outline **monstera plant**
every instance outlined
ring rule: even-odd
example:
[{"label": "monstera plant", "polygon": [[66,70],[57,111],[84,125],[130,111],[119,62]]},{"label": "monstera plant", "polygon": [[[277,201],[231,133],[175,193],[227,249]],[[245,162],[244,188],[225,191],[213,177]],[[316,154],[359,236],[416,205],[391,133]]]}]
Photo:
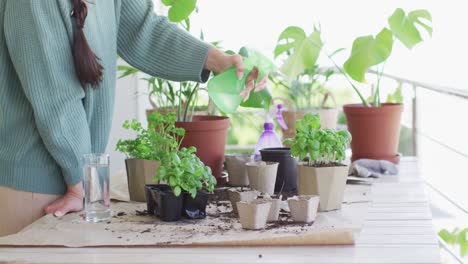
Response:
[{"label": "monstera plant", "polygon": [[[402,9],[398,7],[388,19],[388,24],[375,35],[367,35],[356,38],[353,43],[351,53],[342,68],[337,67],[347,78],[360,99],[362,104],[352,104],[343,106],[349,129],[353,137],[351,144],[353,152],[352,160],[364,158],[383,159],[398,163],[399,159],[398,148],[401,115],[403,108],[401,101],[401,87],[387,98],[394,102],[381,103],[381,80],[385,69],[385,65],[393,50],[393,46],[398,42],[402,43],[406,48],[411,49],[423,41],[423,34],[432,35],[432,29],[431,25],[432,19],[431,14],[426,10],[415,10],[407,13]],[[367,73],[371,68],[377,73],[377,81],[368,102],[355,83],[368,83]]]}]

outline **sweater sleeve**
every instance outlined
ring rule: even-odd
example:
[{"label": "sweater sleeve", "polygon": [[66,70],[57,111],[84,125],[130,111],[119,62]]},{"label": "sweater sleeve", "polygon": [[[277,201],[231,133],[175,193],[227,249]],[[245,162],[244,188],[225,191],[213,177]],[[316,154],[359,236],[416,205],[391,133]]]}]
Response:
[{"label": "sweater sleeve", "polygon": [[151,0],[141,0],[135,1],[121,0],[121,6],[118,36],[118,53],[126,62],[135,67],[148,74],[175,81],[190,81],[205,82],[209,76],[209,71],[203,70],[210,45],[201,41],[179,27],[175,24],[169,22],[166,17],[156,15],[153,9],[153,4]]},{"label": "sweater sleeve", "polygon": [[4,26],[5,30],[5,36],[10,56],[25,94],[32,108],[37,129],[48,151],[61,168],[66,184],[71,185],[79,183],[82,179],[81,156],[91,151],[90,133],[82,100],[85,94],[75,75],[70,41],[57,1],[8,0],[6,6]]}]

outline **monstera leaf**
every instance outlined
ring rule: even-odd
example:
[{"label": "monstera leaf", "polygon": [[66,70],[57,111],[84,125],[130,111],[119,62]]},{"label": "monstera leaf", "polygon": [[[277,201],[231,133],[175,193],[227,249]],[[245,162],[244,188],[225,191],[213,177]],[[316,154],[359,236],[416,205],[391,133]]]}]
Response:
[{"label": "monstera leaf", "polygon": [[385,28],[374,38],[373,36],[365,36],[357,38],[353,43],[351,54],[347,61],[344,64],[343,69],[351,78],[359,82],[365,82],[365,74],[368,69],[385,61],[391,53],[393,44],[392,33],[389,29]]},{"label": "monstera leaf", "polygon": [[188,18],[193,11],[195,10],[196,6],[197,0],[161,0],[164,5],[170,7],[168,13],[168,17],[170,21],[177,23],[182,21]]},{"label": "monstera leaf", "polygon": [[274,52],[275,58],[284,53],[291,54],[285,61],[280,70],[286,75],[292,78],[296,77],[307,69],[314,67],[316,63],[323,45],[319,30],[314,30],[308,37],[302,28],[292,26],[287,28],[281,33],[276,47]]},{"label": "monstera leaf", "polygon": [[235,112],[239,106],[257,108],[268,108],[271,102],[272,97],[268,89],[257,92],[252,91],[247,101],[243,102],[243,97],[239,95],[245,88],[245,82],[248,75],[255,67],[258,69],[259,73],[258,81],[263,78],[276,69],[276,68],[273,62],[260,53],[254,50],[243,48],[239,53],[246,57],[244,61],[245,72],[243,77],[240,81],[237,77],[236,70],[234,67],[212,78],[208,83],[208,92],[210,97],[221,112],[228,114]]},{"label": "monstera leaf", "polygon": [[410,49],[417,44],[423,41],[420,31],[417,26],[418,25],[424,29],[432,37],[432,26],[427,22],[432,22],[432,18],[430,13],[426,10],[416,10],[409,12],[407,16],[404,10],[398,7],[393,14],[389,17],[388,22],[391,30],[397,39],[399,39],[406,47]]}]

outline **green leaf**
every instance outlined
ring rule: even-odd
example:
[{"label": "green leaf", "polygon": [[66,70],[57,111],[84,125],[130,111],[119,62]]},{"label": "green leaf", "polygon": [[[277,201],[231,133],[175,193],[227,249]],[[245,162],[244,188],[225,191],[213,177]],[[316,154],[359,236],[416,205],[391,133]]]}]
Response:
[{"label": "green leaf", "polygon": [[284,53],[294,48],[294,47],[298,47],[301,42],[306,38],[306,34],[302,28],[294,26],[291,26],[287,28],[279,35],[278,42],[285,40],[287,42],[284,44],[278,44],[275,49],[274,54],[275,58]]},{"label": "green leaf", "polygon": [[180,186],[176,186],[175,188],[174,186],[174,191],[173,189],[174,195],[178,197],[181,193],[182,190],[181,190]]},{"label": "green leaf", "polygon": [[374,38],[373,36],[365,36],[357,38],[354,42],[350,56],[343,66],[344,71],[353,79],[359,82],[365,82],[365,74],[370,67],[377,65],[385,61],[391,53],[393,44],[392,33],[389,29],[385,28]]},{"label": "green leaf", "polygon": [[118,65],[117,68],[118,72],[122,72],[120,76],[117,78],[119,79],[123,78],[127,76],[135,74],[139,72],[139,70],[133,67],[124,65]]},{"label": "green leaf", "polygon": [[402,93],[402,85],[400,82],[397,88],[396,88],[394,92],[388,95],[387,98],[386,102],[389,103],[397,103],[402,104],[404,99]]},{"label": "green leaf", "polygon": [[175,0],[161,0],[161,1],[165,6],[169,6],[172,5]]},{"label": "green leaf", "polygon": [[[323,44],[321,39],[320,32],[315,31],[307,37],[302,39],[297,38],[293,43],[293,47],[292,48],[293,52],[291,56],[289,56],[281,67],[281,72],[290,77],[295,78],[305,70],[314,67],[317,61],[321,51]],[[279,52],[287,48],[287,46],[280,46],[276,52]]]},{"label": "green leaf", "polygon": [[271,104],[272,96],[268,88],[266,86],[266,88],[262,90],[257,92],[253,91],[251,91],[249,98],[247,101],[241,103],[240,106],[244,107],[268,109],[269,108]]},{"label": "green leaf", "polygon": [[175,22],[180,22],[184,20],[189,17],[191,13],[195,10],[196,6],[197,0],[173,0],[171,1],[167,0],[166,2],[171,6],[168,13],[168,17],[170,21]]},{"label": "green leaf", "polygon": [[417,44],[423,41],[420,30],[418,29],[416,25],[420,26],[432,37],[432,26],[427,22],[432,22],[432,18],[430,13],[426,10],[415,10],[411,12],[406,16],[405,12],[402,8],[397,8],[394,12],[388,19],[388,22],[391,30],[397,39],[399,39],[406,47],[410,49]]}]

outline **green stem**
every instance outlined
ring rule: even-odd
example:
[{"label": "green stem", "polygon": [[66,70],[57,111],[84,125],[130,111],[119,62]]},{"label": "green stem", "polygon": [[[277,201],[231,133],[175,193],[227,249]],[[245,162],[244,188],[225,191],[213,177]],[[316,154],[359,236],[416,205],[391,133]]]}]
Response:
[{"label": "green stem", "polygon": [[342,68],[337,65],[337,64],[333,59],[328,53],[324,52],[324,53],[330,60],[339,71],[342,75],[344,75],[346,79],[358,95],[362,103],[365,107],[369,107],[369,105],[367,101],[359,91],[358,89],[352,82]]}]

